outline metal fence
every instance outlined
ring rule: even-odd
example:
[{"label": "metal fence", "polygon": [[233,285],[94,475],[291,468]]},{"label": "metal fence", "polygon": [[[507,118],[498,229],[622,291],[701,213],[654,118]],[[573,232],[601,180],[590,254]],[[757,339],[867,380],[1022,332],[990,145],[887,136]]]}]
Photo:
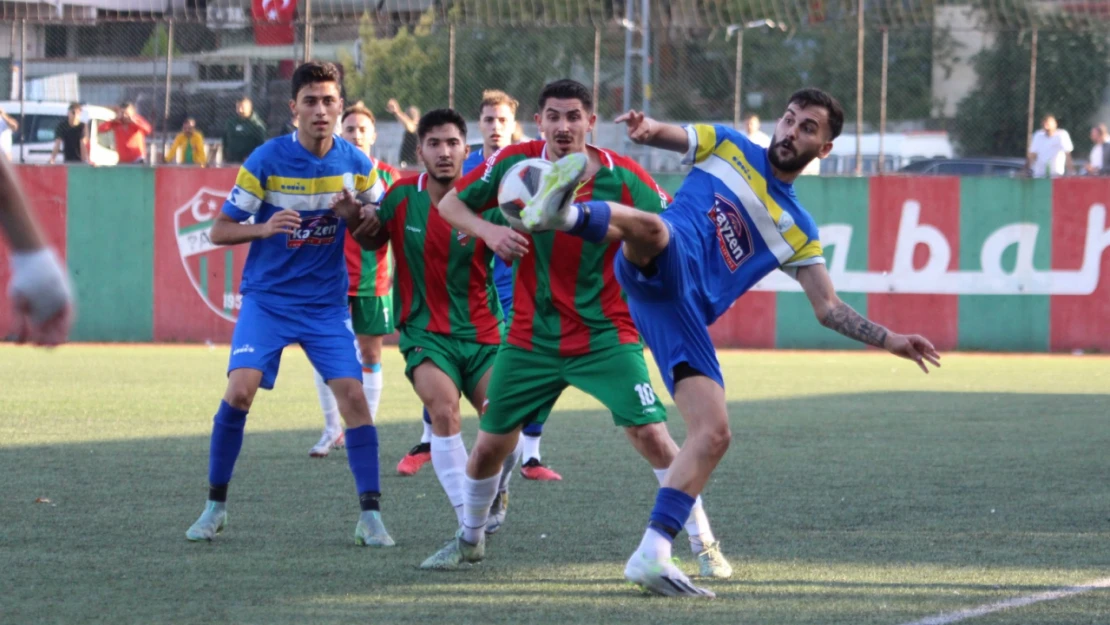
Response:
[{"label": "metal fence", "polygon": [[364,100],[379,117],[379,154],[392,161],[402,134],[385,107],[390,98],[422,110],[450,104],[475,120],[482,89],[503,88],[522,101],[518,119],[531,121],[539,88],[549,80],[569,76],[593,87],[600,120],[594,139],[600,145],[633,151],[653,171],[678,168],[678,162],[661,154],[632,150],[610,119],[628,107],[642,108],[661,120],[714,121],[743,127],[748,114],[758,115],[768,135],[792,90],[809,85],[820,86],[842,100],[847,124],[823,173],[854,174],[893,171],[913,158],[925,156],[983,156],[1022,159],[1032,131],[1045,113],[1053,113],[1074,138],[1077,156],[1087,154],[1090,126],[1110,118],[1109,2],[999,0],[957,2],[937,0],[629,0],[434,1],[430,0],[255,0],[243,4],[226,0],[81,0],[89,4],[1,3],[0,11],[0,89],[12,99],[3,109],[24,119],[15,141],[49,142],[57,116],[44,113],[38,101],[77,101],[108,106],[131,100],[155,128],[154,144],[171,139],[186,117],[194,118],[215,151],[240,98],[248,95],[273,136],[289,128],[289,78],[296,63],[308,58],[335,61],[343,67],[347,100]]}]

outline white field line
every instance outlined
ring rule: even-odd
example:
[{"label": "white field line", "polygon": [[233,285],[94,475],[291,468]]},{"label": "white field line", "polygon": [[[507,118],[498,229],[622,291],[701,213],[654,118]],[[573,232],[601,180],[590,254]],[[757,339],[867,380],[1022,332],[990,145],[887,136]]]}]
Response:
[{"label": "white field line", "polygon": [[1094,590],[1110,588],[1110,578],[1103,578],[1067,588],[1013,598],[964,610],[930,616],[920,620],[905,623],[901,625],[945,625],[1002,611],[1026,606],[1041,602],[1052,601],[1071,597]]}]

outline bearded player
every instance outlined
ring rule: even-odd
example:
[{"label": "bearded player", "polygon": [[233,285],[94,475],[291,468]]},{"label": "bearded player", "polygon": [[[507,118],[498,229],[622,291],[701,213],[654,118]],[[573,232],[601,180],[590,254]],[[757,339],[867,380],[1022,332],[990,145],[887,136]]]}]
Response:
[{"label": "bearded player", "polygon": [[[363,390],[372,414],[377,415],[383,386],[381,363],[383,337],[393,333],[392,304],[392,261],[388,246],[372,251],[363,249],[353,237],[347,237],[344,246],[349,281],[348,298],[352,321],[362,359]],[[376,139],[375,119],[371,111],[360,102],[344,109],[341,122],[341,136],[369,157],[380,182],[387,190],[399,176],[399,172],[391,166],[371,156],[371,151]],[[310,457],[326,457],[330,450],[343,445],[343,432],[335,396],[318,371],[313,375],[326,425],[320,439],[310,450]]]},{"label": "bearded player", "polygon": [[[668,197],[637,164],[624,156],[585,144],[586,136],[596,121],[591,92],[574,80],[562,80],[546,85],[539,96],[536,121],[548,141],[531,141],[502,149],[478,169],[463,177],[439,204],[441,215],[459,230],[480,239],[501,256],[514,259],[514,312],[507,336],[498,352],[489,388],[490,403],[480,422],[480,431],[467,466],[463,524],[456,538],[422,564],[424,568],[449,569],[484,558],[485,529],[498,489],[502,463],[516,449],[521,429],[554,403],[568,386],[576,387],[600,400],[609,410],[616,425],[622,427],[634,448],[649,462],[660,481],[679,449],[666,429],[666,411],[652,389],[640,339],[612,273],[612,260],[619,250],[616,244],[587,242],[566,233],[541,232],[528,236],[483,219],[478,213],[496,206],[499,184],[511,166],[528,158],[558,159],[572,153],[588,162],[588,172],[574,192],[578,199],[629,199],[640,210],[656,214],[664,209]],[[684,522],[703,576],[728,577],[733,570],[721,553],[700,503]]]},{"label": "bearded player", "polygon": [[761,148],[730,127],[715,125],[676,126],[662,123],[632,111],[620,117],[632,141],[685,154],[685,161],[694,165],[669,208],[658,216],[622,204],[595,201],[572,203],[571,192],[589,173],[588,165],[580,156],[563,160],[543,180],[547,191],[523,211],[522,221],[535,231],[554,229],[588,242],[623,240],[622,252],[615,260],[616,277],[627,293],[632,314],[687,425],[687,438],[661,485],[641,544],[625,566],[625,578],[651,592],[668,596],[713,597],[712,591],[694,586],[670,561],[672,543],[731,440],[722,372],[707,328],[760,279],[779,268],[799,281],[820,323],[848,337],[914,361],[927,373],[927,363],[939,367],[939,355],[931,343],[921,336],[897,334],[864,318],[837,297],[826,268],[815,222],[797,200],[792,184],[809,162],[828,155],[843,125],[843,109],[833,97],[817,89],[803,89],[790,96],[769,148]]}]

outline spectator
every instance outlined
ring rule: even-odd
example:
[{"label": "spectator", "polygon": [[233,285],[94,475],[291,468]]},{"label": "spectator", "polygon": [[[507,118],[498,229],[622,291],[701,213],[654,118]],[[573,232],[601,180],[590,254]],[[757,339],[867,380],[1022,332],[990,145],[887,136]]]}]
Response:
[{"label": "spectator", "polygon": [[175,138],[172,145],[166,155],[166,161],[170,163],[177,163],[205,167],[207,163],[207,158],[203,134],[196,129],[195,118],[186,118],[181,131]]},{"label": "spectator", "polygon": [[227,121],[223,137],[223,159],[225,163],[242,163],[258,147],[266,141],[267,128],[254,111],[252,99],[244,97],[237,104],[237,116]]},{"label": "spectator", "polygon": [[1031,172],[1034,177],[1050,177],[1061,176],[1072,170],[1072,158],[1073,144],[1067,131],[1058,127],[1057,121],[1054,115],[1050,114],[1044,117],[1042,121],[1042,129],[1034,133],[1027,156],[1027,167],[1031,168]]},{"label": "spectator", "polygon": [[13,140],[13,133],[19,130],[19,123],[5,111],[0,110],[0,151],[10,160],[12,160]]},{"label": "spectator", "polygon": [[148,121],[138,114],[133,103],[125,102],[115,109],[117,117],[113,120],[102,122],[98,127],[99,132],[113,132],[116,151],[119,156],[119,164],[142,164],[146,157],[146,139],[152,132],[152,128]]},{"label": "spectator", "polygon": [[1085,168],[1088,175],[1104,175],[1110,172],[1110,132],[1105,124],[1099,124],[1091,128],[1090,138],[1092,142],[1092,146],[1089,157],[1089,161]]},{"label": "spectator", "polygon": [[387,111],[394,115],[403,126],[405,130],[398,159],[400,168],[417,165],[416,149],[418,144],[418,139],[416,133],[420,112],[415,106],[410,106],[406,112],[402,111],[396,99],[390,99],[387,104]]},{"label": "spectator", "polygon": [[89,162],[88,130],[86,124],[81,121],[82,105],[76,101],[69,105],[66,120],[59,122],[54,131],[54,144],[52,153],[49,159],[49,164],[55,164],[57,155],[62,152],[64,163],[78,163]]},{"label": "spectator", "polygon": [[752,114],[747,117],[746,123],[747,137],[755,144],[764,148],[769,148],[772,139],[760,129],[761,125],[761,120],[757,115]]}]

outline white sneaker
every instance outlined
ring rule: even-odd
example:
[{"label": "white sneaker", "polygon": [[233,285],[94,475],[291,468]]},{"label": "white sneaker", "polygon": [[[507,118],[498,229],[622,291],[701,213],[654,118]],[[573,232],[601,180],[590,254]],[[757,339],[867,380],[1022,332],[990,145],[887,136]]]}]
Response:
[{"label": "white sneaker", "polygon": [[361,546],[384,547],[390,547],[396,544],[384,526],[379,511],[363,511],[356,526],[355,539],[356,544]]},{"label": "white sneaker", "polygon": [[707,589],[694,586],[686,575],[668,561],[661,562],[648,558],[639,551],[636,551],[625,566],[625,578],[645,591],[663,596],[672,597],[715,598],[716,594]]},{"label": "white sneaker", "polygon": [[320,439],[310,450],[310,457],[326,457],[332,449],[343,448],[345,440],[345,435],[343,431],[333,432],[325,429]]},{"label": "white sneaker", "polygon": [[585,172],[588,164],[588,159],[585,154],[575,153],[566,156],[554,163],[549,171],[542,176],[540,190],[528,201],[521,213],[521,220],[525,227],[532,231],[542,231],[554,229],[558,225],[566,222],[566,209],[573,200],[574,191]]},{"label": "white sneaker", "polygon": [[226,502],[209,501],[204,511],[198,519],[186,532],[186,538],[191,541],[211,541],[227,527],[227,521]]}]

